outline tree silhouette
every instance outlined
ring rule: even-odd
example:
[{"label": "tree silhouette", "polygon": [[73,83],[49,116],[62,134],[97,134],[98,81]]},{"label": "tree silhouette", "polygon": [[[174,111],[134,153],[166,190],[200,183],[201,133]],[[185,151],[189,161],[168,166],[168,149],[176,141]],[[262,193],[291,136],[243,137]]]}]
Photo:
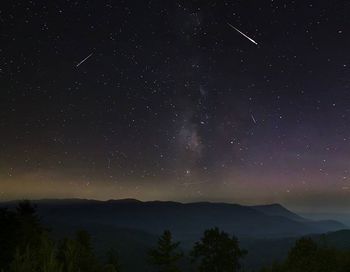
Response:
[{"label": "tree silhouette", "polygon": [[4,208],[1,208],[0,211],[0,250],[0,270],[3,269],[7,271],[12,260],[15,254],[17,245],[19,240],[18,239],[18,222],[15,213]]},{"label": "tree silhouette", "polygon": [[0,271],[17,272],[120,272],[118,255],[109,255],[108,262],[105,267],[101,267],[94,254],[90,236],[87,232],[82,230],[77,232],[74,239],[65,238],[58,247],[51,238],[48,229],[42,225],[36,211],[36,207],[28,201],[24,201],[19,203],[14,212],[3,208],[0,209]]},{"label": "tree silhouette", "polygon": [[40,244],[33,246],[27,245],[23,250],[17,247],[15,255],[10,267],[10,271],[13,272],[62,272],[62,265],[58,260],[56,252],[56,248],[52,240],[45,234],[43,234],[40,240]]},{"label": "tree silhouette", "polygon": [[295,245],[291,249],[285,261],[280,264],[276,264],[268,268],[261,269],[261,272],[329,272],[345,272],[350,271],[350,252],[329,247],[325,242],[318,244],[312,238],[304,237],[296,241]]},{"label": "tree silhouette", "polygon": [[298,240],[297,240],[294,246],[290,251],[288,255],[287,262],[288,267],[290,267],[296,269],[308,269],[305,271],[309,271],[309,269],[312,269],[312,264],[317,260],[315,260],[317,255],[318,247],[316,243],[310,238],[302,238]]},{"label": "tree silhouette", "polygon": [[104,268],[104,271],[107,272],[117,272],[121,271],[121,267],[119,257],[117,252],[113,249],[112,249],[108,252],[107,253],[107,262]]},{"label": "tree silhouette", "polygon": [[285,264],[287,269],[290,271],[320,272],[334,271],[338,271],[339,264],[337,255],[341,253],[332,248],[328,247],[326,243],[319,245],[313,240],[310,238],[305,237],[296,241],[294,246],[289,253]]},{"label": "tree silhouette", "polygon": [[8,270],[15,257],[17,256],[17,262],[26,256],[22,255],[30,249],[32,252],[34,247],[38,249],[40,245],[41,235],[43,234],[44,230],[36,213],[35,207],[28,201],[22,201],[16,207],[15,211],[9,211],[6,209],[0,209],[0,269]]},{"label": "tree silhouette", "polygon": [[36,268],[34,261],[33,261],[35,257],[32,250],[31,250],[29,246],[28,246],[23,250],[22,251],[18,248],[17,247],[12,263],[11,261],[10,270],[12,272],[23,272],[27,271],[30,272],[34,272]]},{"label": "tree silhouette", "polygon": [[99,267],[91,245],[90,236],[86,231],[81,230],[76,232],[76,236],[75,239],[69,239],[67,238],[62,241],[58,251],[59,260],[63,263],[64,271],[69,272],[81,271],[82,272],[93,272],[98,271]]},{"label": "tree silhouette", "polygon": [[41,241],[39,249],[36,254],[38,262],[39,262],[37,271],[48,272],[59,272],[63,271],[63,267],[62,263],[60,263],[57,257],[57,250],[54,242],[49,238],[47,234],[43,234],[41,238]]},{"label": "tree silhouette", "polygon": [[79,263],[79,267],[81,271],[88,272],[93,272],[98,270],[98,266],[96,258],[94,254],[93,249],[91,243],[91,238],[88,232],[87,232],[83,230],[80,230],[76,232],[76,240],[78,249]]},{"label": "tree silhouette", "polygon": [[194,262],[199,261],[199,266],[198,268],[200,272],[234,272],[239,271],[241,267],[240,263],[240,259],[248,253],[244,250],[240,249],[238,240],[234,236],[230,237],[227,233],[221,231],[217,228],[213,228],[205,231],[203,236],[200,241],[196,243],[191,253],[192,259]]},{"label": "tree silhouette", "polygon": [[32,247],[31,248],[39,246],[42,235],[46,230],[41,223],[36,211],[36,208],[30,201],[26,200],[19,203],[16,208],[16,214],[18,225],[18,233],[17,233],[20,244],[19,245],[20,249],[24,249],[28,246]]},{"label": "tree silhouette", "polygon": [[159,272],[178,272],[180,271],[178,267],[178,261],[182,258],[183,254],[179,249],[179,242],[173,242],[172,235],[170,231],[166,230],[161,236],[158,241],[157,247],[149,251],[150,262],[157,267]]}]

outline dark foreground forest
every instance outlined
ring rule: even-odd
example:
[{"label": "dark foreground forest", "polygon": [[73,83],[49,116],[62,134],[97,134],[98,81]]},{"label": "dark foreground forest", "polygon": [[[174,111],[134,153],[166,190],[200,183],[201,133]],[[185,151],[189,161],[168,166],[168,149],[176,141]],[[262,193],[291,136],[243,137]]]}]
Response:
[{"label": "dark foreground forest", "polygon": [[[51,230],[43,224],[41,219],[37,213],[35,206],[27,201],[19,203],[15,209],[0,208],[0,272],[74,272],[78,271],[85,272],[108,272],[131,271],[122,266],[121,251],[117,248],[109,248],[103,256],[97,256],[89,233],[83,230],[77,230],[73,236],[57,239]],[[180,242],[174,241],[171,232],[167,230],[163,232],[153,246],[147,250],[147,265],[141,271],[177,272],[184,271],[218,272],[253,271],[245,267],[244,259],[249,255],[249,251],[243,249],[236,237],[214,227],[204,231],[200,239],[192,245],[192,249],[184,251]],[[308,237],[304,236],[296,240],[284,260],[256,270],[262,272],[331,272],[350,272],[350,250],[336,248],[328,243],[327,239]],[[140,257],[136,253],[132,258],[138,263]],[[268,245],[265,250],[270,251]]]}]

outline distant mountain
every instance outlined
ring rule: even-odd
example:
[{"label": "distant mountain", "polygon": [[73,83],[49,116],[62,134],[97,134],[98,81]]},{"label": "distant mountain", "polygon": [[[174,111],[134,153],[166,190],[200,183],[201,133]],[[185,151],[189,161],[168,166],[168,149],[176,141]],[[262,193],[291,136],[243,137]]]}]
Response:
[{"label": "distant mountain", "polygon": [[258,211],[270,216],[281,216],[290,219],[294,221],[302,222],[309,227],[317,229],[316,233],[317,232],[322,233],[322,232],[335,231],[347,228],[344,224],[339,222],[335,220],[314,220],[308,219],[297,214],[292,212],[279,204],[273,204],[269,205],[250,206]]},{"label": "distant mountain", "polygon": [[332,219],[337,221],[343,223],[349,227],[350,227],[350,212],[337,213],[333,212],[334,213],[306,213],[300,214],[304,217],[309,218],[315,220],[327,220]]},{"label": "distant mountain", "polygon": [[279,204],[269,204],[271,205],[267,205],[249,206],[252,208],[267,215],[272,216],[280,216],[288,218],[292,220],[303,222],[309,221],[309,220],[305,218],[300,216],[297,214],[292,212],[281,205]]},{"label": "distant mountain", "polygon": [[[65,200],[47,200],[35,201],[40,215],[46,223],[55,230],[55,226],[66,226],[73,229],[78,228],[87,228],[91,226],[106,226],[110,228],[127,229],[137,229],[157,236],[165,229],[171,230],[177,238],[186,241],[193,241],[199,238],[205,229],[216,226],[223,230],[241,237],[265,238],[295,236],[311,233],[319,233],[347,228],[343,225],[335,221],[313,221],[305,219],[293,213],[282,206],[277,204],[265,206],[243,206],[235,204],[202,202],[185,204],[176,202],[166,202],[158,201],[144,202],[133,199],[103,201],[72,199]],[[6,203],[13,206],[16,202]]]}]

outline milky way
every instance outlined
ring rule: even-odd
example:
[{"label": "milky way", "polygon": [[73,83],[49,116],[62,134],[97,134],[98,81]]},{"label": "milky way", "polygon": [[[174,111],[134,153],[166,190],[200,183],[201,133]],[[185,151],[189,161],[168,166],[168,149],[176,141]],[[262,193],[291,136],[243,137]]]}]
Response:
[{"label": "milky way", "polygon": [[[74,197],[103,199],[131,197],[147,200],[152,199],[190,201],[203,200],[237,202],[247,204],[279,202],[300,209],[330,207],[339,210],[350,206],[350,82],[349,59],[350,37],[350,3],[343,1],[193,1],[154,0],[150,1],[6,1],[1,8],[0,78],[1,82],[0,117],[0,199],[63,197]],[[228,22],[259,43],[254,44],[228,26]]]}]

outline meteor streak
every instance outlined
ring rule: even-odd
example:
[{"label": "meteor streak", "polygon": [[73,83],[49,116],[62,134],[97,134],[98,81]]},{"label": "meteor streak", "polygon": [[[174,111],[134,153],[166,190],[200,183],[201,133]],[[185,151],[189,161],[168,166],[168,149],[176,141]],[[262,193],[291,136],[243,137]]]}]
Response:
[{"label": "meteor streak", "polygon": [[253,115],[252,113],[251,116],[251,117],[254,123],[257,124],[256,120]]},{"label": "meteor streak", "polygon": [[258,45],[258,43],[249,37],[238,29],[229,23],[227,23],[229,26],[238,32],[253,43],[257,45]]},{"label": "meteor streak", "polygon": [[90,55],[89,55],[76,65],[76,67],[78,67],[91,57],[93,54],[92,52]]}]

